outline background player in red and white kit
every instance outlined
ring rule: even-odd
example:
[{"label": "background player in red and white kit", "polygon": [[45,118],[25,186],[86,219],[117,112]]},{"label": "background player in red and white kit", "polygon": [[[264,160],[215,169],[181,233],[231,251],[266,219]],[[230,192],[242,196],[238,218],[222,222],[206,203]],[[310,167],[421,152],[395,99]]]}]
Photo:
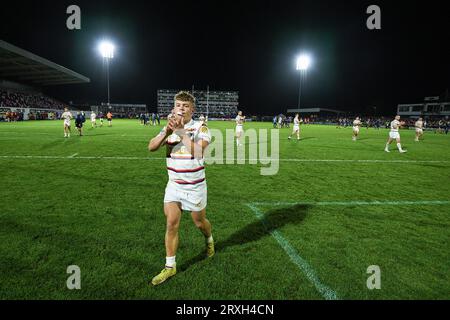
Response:
[{"label": "background player in red and white kit", "polygon": [[291,134],[288,138],[290,140],[293,134],[296,134],[297,136],[297,140],[300,140],[300,125],[303,121],[300,117],[299,119],[299,114],[296,114],[294,121],[293,130]]},{"label": "background player in red and white kit", "polygon": [[206,125],[206,119],[204,115],[202,113],[199,118],[199,120],[202,125]]},{"label": "background player in red and white kit", "polygon": [[153,152],[159,149],[162,145],[166,145],[167,157],[167,167],[169,179],[165,192],[164,205],[164,210],[166,217],[166,233],[165,237],[166,257],[165,268],[151,280],[153,285],[159,285],[176,274],[176,254],[178,247],[178,230],[183,210],[191,212],[191,216],[195,224],[205,237],[206,245],[206,254],[208,258],[214,255],[214,244],[210,222],[206,219],[207,189],[203,154],[211,139],[208,128],[192,118],[195,108],[195,99],[190,93],[182,91],[175,96],[175,105],[173,111],[173,115],[169,120],[167,126],[154,138],[149,142],[149,150]]},{"label": "background player in red and white kit", "polygon": [[404,126],[404,122],[400,122],[400,117],[401,116],[397,115],[390,125],[391,129],[390,131],[388,140],[385,147],[385,152],[390,152],[389,150],[389,146],[395,139],[397,143],[397,147],[400,153],[404,153],[408,151],[402,149],[399,131],[399,129],[403,124]]},{"label": "background player in red and white kit", "polygon": [[423,120],[424,119],[420,118],[415,122],[415,141],[418,142],[419,140],[423,135]]},{"label": "background player in red and white kit", "polygon": [[96,120],[97,115],[96,115],[94,111],[92,111],[90,115],[91,123],[92,128],[97,127]]},{"label": "background player in red and white kit", "polygon": [[70,113],[67,107],[65,109],[64,107],[64,112],[61,116],[61,119],[64,119],[64,137],[67,138],[69,137],[70,139],[71,124],[71,120],[73,117],[71,113],[71,111]]},{"label": "background player in red and white kit", "polygon": [[360,131],[360,128],[362,124],[359,117],[355,117],[357,118],[353,121],[353,133],[352,140],[355,141],[356,141]]},{"label": "background player in red and white kit", "polygon": [[239,111],[237,116],[235,120],[236,122],[236,142],[237,146],[242,146],[241,142],[240,144],[240,139],[244,133],[243,124],[245,121],[245,116],[242,116],[242,111]]}]

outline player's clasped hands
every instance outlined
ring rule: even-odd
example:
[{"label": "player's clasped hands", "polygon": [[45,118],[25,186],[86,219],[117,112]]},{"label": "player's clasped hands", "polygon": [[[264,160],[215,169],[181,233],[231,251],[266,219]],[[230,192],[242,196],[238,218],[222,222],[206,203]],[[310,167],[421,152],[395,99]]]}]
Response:
[{"label": "player's clasped hands", "polygon": [[172,113],[173,115],[170,119],[167,126],[167,133],[169,134],[173,134],[171,133],[175,132],[177,133],[180,129],[184,129],[184,120],[183,116]]},{"label": "player's clasped hands", "polygon": [[184,132],[184,117],[180,114],[175,114],[173,111],[173,116],[171,117],[167,126],[168,133],[170,134],[175,133],[179,135],[182,135]]}]

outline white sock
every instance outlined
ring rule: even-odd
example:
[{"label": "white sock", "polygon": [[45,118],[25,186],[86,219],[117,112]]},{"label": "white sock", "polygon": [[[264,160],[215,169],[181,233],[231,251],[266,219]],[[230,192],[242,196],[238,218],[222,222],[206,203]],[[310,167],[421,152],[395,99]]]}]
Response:
[{"label": "white sock", "polygon": [[206,241],[209,245],[209,243],[213,243],[214,240],[213,239],[212,233],[211,236],[207,238],[206,237]]},{"label": "white sock", "polygon": [[400,143],[397,143],[397,147],[399,151],[402,151],[402,148]]},{"label": "white sock", "polygon": [[389,144],[387,143],[385,147],[386,150],[389,150]]},{"label": "white sock", "polygon": [[239,138],[237,138],[236,141],[237,145],[241,144],[240,143]]},{"label": "white sock", "polygon": [[174,257],[166,257],[166,262],[165,266],[168,268],[172,268],[176,266],[176,256],[172,256]]}]

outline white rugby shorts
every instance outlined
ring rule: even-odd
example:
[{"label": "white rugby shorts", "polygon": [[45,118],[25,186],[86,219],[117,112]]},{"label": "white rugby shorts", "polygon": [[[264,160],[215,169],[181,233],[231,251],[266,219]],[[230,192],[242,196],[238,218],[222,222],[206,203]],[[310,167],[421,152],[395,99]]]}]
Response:
[{"label": "white rugby shorts", "polygon": [[173,181],[169,181],[166,187],[165,192],[164,203],[176,202],[181,203],[182,210],[195,212],[203,210],[207,204],[207,188],[206,181],[195,185],[181,185]]},{"label": "white rugby shorts", "polygon": [[400,137],[400,136],[399,132],[390,132],[389,135],[390,138],[393,139],[399,139]]}]

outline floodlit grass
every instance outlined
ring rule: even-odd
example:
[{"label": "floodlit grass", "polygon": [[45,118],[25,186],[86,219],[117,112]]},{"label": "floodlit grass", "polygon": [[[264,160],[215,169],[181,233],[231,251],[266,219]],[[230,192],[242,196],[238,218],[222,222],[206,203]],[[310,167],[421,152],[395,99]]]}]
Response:
[{"label": "floodlit grass", "polygon": [[[147,150],[148,141],[161,127],[143,127],[135,120],[113,120],[113,127],[92,128],[86,123],[85,136],[79,138],[73,130],[71,139],[63,139],[62,121],[0,123],[0,163],[2,170],[0,188],[0,299],[324,299],[315,284],[287,253],[273,235],[278,234],[313,271],[318,281],[335,292],[339,299],[450,299],[450,136],[426,132],[424,142],[413,142],[414,131],[400,131],[407,154],[399,154],[394,143],[389,154],[383,152],[388,130],[361,129],[361,140],[351,142],[351,129],[337,129],[333,126],[302,126],[304,141],[287,141],[291,129],[280,129],[280,169],[276,176],[260,176],[260,165],[211,165],[207,167],[208,195],[208,213],[216,243],[216,255],[211,259],[203,259],[204,239],[192,222],[189,214],[185,213],[181,222],[179,251],[177,255],[178,275],[158,287],[149,286],[148,281],[163,268],[165,255],[164,244],[165,221],[162,204],[167,177],[164,160],[143,158],[163,158],[164,150],[151,154]],[[66,267],[77,264],[81,269],[81,290],[68,290]],[[368,290],[366,284],[370,264],[381,267],[381,290]],[[388,162],[299,162],[286,159],[331,160],[384,160]],[[271,123],[246,123],[246,129],[271,129]],[[233,128],[233,122],[210,122],[209,127],[218,129]],[[389,203],[369,204],[376,201]],[[442,203],[426,203],[436,200]]]}]

